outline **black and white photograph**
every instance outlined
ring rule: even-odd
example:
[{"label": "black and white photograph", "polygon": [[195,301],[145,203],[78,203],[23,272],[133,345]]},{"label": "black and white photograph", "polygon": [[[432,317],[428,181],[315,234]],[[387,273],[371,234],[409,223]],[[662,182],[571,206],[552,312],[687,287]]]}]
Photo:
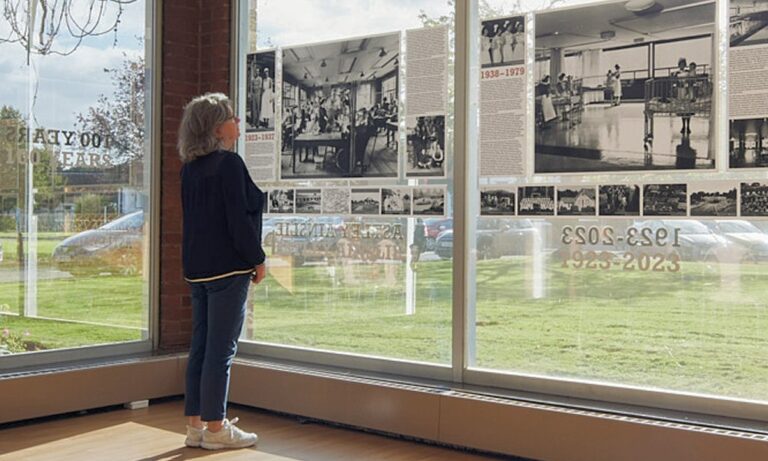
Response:
[{"label": "black and white photograph", "polygon": [[595,216],[597,207],[596,191],[594,186],[590,187],[568,186],[561,186],[557,188],[557,214],[560,216]]},{"label": "black and white photograph", "polygon": [[549,215],[551,216],[555,214],[555,190],[554,186],[527,186],[518,188],[518,215]]},{"label": "black and white photograph", "polygon": [[712,182],[694,183],[688,184],[688,188],[690,199],[690,216],[709,216],[713,217],[728,216],[737,216],[737,184],[733,183]]},{"label": "black and white photograph", "polygon": [[525,16],[517,16],[485,20],[481,22],[481,47],[480,60],[482,68],[519,64],[525,63]]},{"label": "black and white photograph", "polygon": [[275,82],[275,51],[265,51],[247,55],[246,82],[246,132],[261,131],[273,131],[275,127],[275,101],[276,97]]},{"label": "black and white photograph", "polygon": [[741,216],[768,216],[768,183],[758,182],[741,183],[741,193],[740,200]]},{"label": "black and white photograph", "polygon": [[402,187],[400,188],[381,188],[381,200],[382,206],[381,210],[383,215],[411,215],[412,188]]},{"label": "black and white photograph", "polygon": [[729,42],[731,47],[764,44],[768,43],[768,9],[768,2],[760,0],[730,0],[729,5]]},{"label": "black and white photograph", "polygon": [[640,187],[637,185],[600,185],[599,190],[598,203],[600,216],[639,216],[640,208]]},{"label": "black and white photograph", "polygon": [[643,216],[687,216],[687,184],[648,184],[643,186]]},{"label": "black and white photograph", "polygon": [[713,88],[716,84],[713,57],[719,55],[715,33],[716,2],[692,0],[657,0],[644,2],[613,2],[548,11],[536,15],[535,70],[535,173],[552,173],[715,169],[716,156]]},{"label": "black and white photograph", "polygon": [[763,168],[768,167],[768,118],[755,118],[751,119],[730,120],[729,139],[729,168]]},{"label": "black and white photograph", "polygon": [[407,151],[406,177],[445,177],[445,115],[440,115],[408,117],[406,127]]},{"label": "black and white photograph", "polygon": [[269,213],[294,213],[294,202],[295,193],[294,189],[273,189],[269,191]]},{"label": "black and white photograph", "polygon": [[445,216],[445,198],[446,189],[441,187],[424,187],[413,189],[413,215],[428,216]]},{"label": "black and white photograph", "polygon": [[342,215],[350,213],[350,189],[346,188],[324,188],[322,191],[321,205],[323,214],[340,214]]},{"label": "black and white photograph", "polygon": [[356,215],[380,215],[381,201],[380,190],[377,188],[353,188],[351,191],[350,204],[351,202],[351,214]]},{"label": "black and white photograph", "polygon": [[322,213],[321,204],[322,197],[320,189],[296,189],[295,192],[296,196],[295,203],[296,214],[318,214]]},{"label": "black and white photograph", "polygon": [[480,216],[514,216],[516,212],[516,187],[502,186],[489,186],[480,188]]},{"label": "black and white photograph", "polygon": [[286,48],[282,52],[282,112],[281,179],[323,178],[328,179],[353,177],[384,178],[398,176],[398,106],[400,33],[391,34]]}]

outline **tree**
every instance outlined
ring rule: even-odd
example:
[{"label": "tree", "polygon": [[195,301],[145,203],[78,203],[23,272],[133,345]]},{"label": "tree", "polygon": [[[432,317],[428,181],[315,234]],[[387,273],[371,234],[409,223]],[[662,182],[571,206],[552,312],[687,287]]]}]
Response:
[{"label": "tree", "polygon": [[75,52],[86,37],[102,36],[114,32],[117,43],[117,30],[126,5],[136,2],[138,0],[81,0],[77,1],[57,0],[3,0],[3,16],[10,30],[0,38],[0,43],[18,43],[30,54],[49,55],[54,54],[66,56]]},{"label": "tree", "polygon": [[108,139],[109,153],[112,157],[112,163],[116,165],[143,158],[145,127],[145,116],[144,112],[145,102],[145,61],[143,55],[131,56],[123,53],[124,59],[120,67],[111,69],[104,69],[105,73],[109,75],[114,88],[114,93],[108,96],[103,94],[99,95],[96,105],[89,108],[85,114],[78,114],[77,119],[83,131],[98,133]]}]

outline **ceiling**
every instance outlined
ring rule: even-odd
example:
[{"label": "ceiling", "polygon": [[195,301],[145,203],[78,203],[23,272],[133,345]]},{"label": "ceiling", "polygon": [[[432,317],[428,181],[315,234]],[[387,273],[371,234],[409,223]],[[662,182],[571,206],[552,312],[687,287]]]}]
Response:
[{"label": "ceiling", "polygon": [[395,70],[399,63],[400,33],[387,35],[288,48],[283,50],[283,73],[291,76],[305,86],[319,86],[373,79],[381,77]]},{"label": "ceiling", "polygon": [[535,25],[537,55],[551,48],[563,48],[567,51],[575,51],[619,46],[709,33],[714,33],[716,6],[715,0],[655,0],[661,11],[639,16],[625,8],[626,1],[574,8],[538,14]]}]

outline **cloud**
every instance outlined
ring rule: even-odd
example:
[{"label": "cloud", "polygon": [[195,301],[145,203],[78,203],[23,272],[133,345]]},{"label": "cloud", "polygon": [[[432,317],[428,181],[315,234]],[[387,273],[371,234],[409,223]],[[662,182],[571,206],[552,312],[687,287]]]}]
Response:
[{"label": "cloud", "polygon": [[418,15],[422,9],[431,17],[450,14],[450,8],[446,0],[428,0],[417,2],[402,0],[329,0],[321,2],[314,0],[295,0],[290,2],[282,0],[259,0],[257,16],[260,46],[265,46],[268,39],[275,46],[288,46],[383,33],[421,27]]},{"label": "cloud", "polygon": [[103,69],[118,67],[124,59],[123,52],[133,57],[144,50],[118,48],[107,48],[101,49],[83,45],[76,53],[66,57],[51,55],[46,56],[32,55],[32,68],[26,66],[26,54],[20,46],[8,43],[0,45],[0,67],[3,71],[3,84],[0,88],[0,104],[11,105],[26,113],[32,92],[37,91],[34,109],[34,119],[40,124],[45,126],[68,129],[74,127],[76,119],[75,114],[86,111],[88,107],[95,104],[100,94],[112,94],[113,88],[109,77]]}]

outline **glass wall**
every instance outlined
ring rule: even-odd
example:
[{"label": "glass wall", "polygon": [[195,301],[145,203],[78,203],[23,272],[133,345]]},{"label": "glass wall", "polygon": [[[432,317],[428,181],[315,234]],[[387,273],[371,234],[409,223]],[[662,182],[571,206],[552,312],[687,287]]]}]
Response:
[{"label": "glass wall", "polygon": [[[667,14],[663,9],[645,20],[629,17],[622,3],[549,11],[547,5],[522,3],[535,22],[536,55],[552,42],[552,54],[597,60],[604,74],[620,65],[621,98],[603,77],[590,88],[571,89],[563,106],[557,100],[567,94],[552,86],[552,92],[543,96],[537,89],[544,75],[558,66],[541,60],[531,82],[536,85],[533,161],[520,176],[480,178],[480,186],[496,190],[513,185],[519,195],[517,217],[482,216],[482,204],[470,214],[479,221],[469,241],[479,246],[473,262],[475,302],[470,336],[474,346],[469,367],[503,376],[536,376],[549,383],[566,380],[739,399],[763,400],[768,396],[768,373],[762,354],[768,343],[768,322],[765,286],[768,227],[758,211],[746,204],[761,196],[758,185],[767,178],[764,170],[733,170],[726,155],[720,110],[708,88],[726,75],[713,70],[714,59],[727,44],[716,42],[714,2],[681,2]],[[480,2],[479,20],[496,7],[508,15],[516,12],[501,2]],[[674,15],[680,29],[675,33],[658,31],[658,23]],[[536,193],[549,205],[523,209],[522,201]],[[661,108],[660,104],[679,105],[698,101],[684,110]],[[554,105],[554,117],[538,116],[547,104]],[[557,7],[572,7],[583,2],[557,2]],[[480,252],[481,241],[496,251]],[[480,204],[480,193],[474,192],[470,202]],[[600,97],[586,97],[597,88]]]},{"label": "glass wall", "polygon": [[[250,3],[247,17],[258,18],[241,37],[241,67],[250,62],[240,93],[246,140],[240,147],[255,183],[268,192],[269,204],[263,231],[269,277],[253,291],[244,339],[252,342],[447,365],[451,358],[452,301],[453,91],[453,5],[443,0],[407,1],[260,1]],[[418,72],[429,76],[429,68],[418,68],[418,47],[409,45],[410,29],[447,27],[449,50],[436,49],[443,56],[432,64],[445,81],[439,83],[446,102],[438,121],[418,122],[406,93],[406,80]],[[282,99],[274,102],[276,144],[263,144],[280,159],[266,168],[259,168],[257,141],[269,139],[271,106],[266,74],[276,75],[275,84],[282,85]],[[432,131],[429,146],[419,150],[414,125],[422,123]],[[425,190],[438,191],[440,198],[418,195]],[[247,49],[260,54],[246,56]],[[340,199],[333,190],[343,191]]]},{"label": "glass wall", "polygon": [[0,168],[0,355],[136,341],[148,338],[148,221],[150,160],[148,155],[150,86],[148,78],[151,8],[143,0],[94,2],[7,2],[0,24]]},{"label": "glass wall", "polygon": [[[713,2],[658,1],[637,15],[626,2],[473,0],[468,10],[449,1],[317,5],[299,1],[276,3],[263,0],[250,3],[258,19],[241,39],[243,50],[275,53],[277,79],[283,82],[280,114],[288,123],[277,127],[279,159],[269,169],[275,176],[255,181],[268,191],[269,212],[264,231],[271,277],[254,291],[246,341],[278,347],[255,349],[272,355],[298,346],[300,359],[318,360],[313,351],[338,352],[339,361],[354,354],[448,365],[464,382],[591,398],[601,390],[610,390],[610,400],[665,406],[654,399],[655,392],[685,394],[701,401],[676,407],[705,412],[708,399],[765,400],[768,377],[761,353],[768,342],[768,319],[762,281],[768,245],[761,135],[764,117],[732,122],[730,158],[726,146],[726,22]],[[345,39],[342,55],[359,50],[366,38],[404,29],[449,25],[454,50],[454,26],[464,20],[469,38],[466,60],[458,63],[449,52],[450,83],[457,68],[456,95],[467,89],[467,114],[446,113],[446,180],[408,175],[409,153],[418,142],[401,115],[396,151],[406,164],[398,166],[397,187],[447,186],[445,216],[427,219],[356,216],[353,209],[331,213],[309,207],[331,188],[385,188],[392,180],[353,177],[333,181],[323,174],[330,150],[300,140],[304,108],[311,114],[313,102],[345,93],[337,74],[359,75],[371,83],[357,87],[354,100],[369,106],[397,99],[400,116],[409,106],[402,82],[408,78],[408,38],[401,36],[401,70],[377,76],[342,56],[339,63],[324,59],[320,47]],[[454,170],[452,133],[454,114],[467,121],[467,145],[457,145],[467,163]],[[467,214],[465,235],[453,235],[453,207]],[[246,142],[241,148],[247,161],[258,152]],[[455,252],[454,241],[466,244],[466,255]],[[497,78],[517,78],[516,83],[491,84]],[[453,108],[454,85],[449,83],[449,108]],[[455,190],[467,199],[452,204]],[[464,264],[454,267],[450,259],[458,255]],[[452,286],[463,277],[467,285]]]}]

